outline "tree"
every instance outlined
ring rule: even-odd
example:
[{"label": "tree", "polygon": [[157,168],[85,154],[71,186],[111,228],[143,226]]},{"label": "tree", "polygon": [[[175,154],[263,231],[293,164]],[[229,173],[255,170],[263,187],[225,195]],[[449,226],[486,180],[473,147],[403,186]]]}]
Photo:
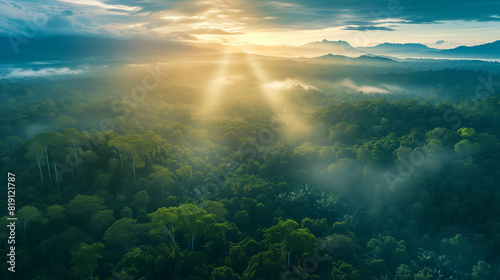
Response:
[{"label": "tree", "polygon": [[184,166],[176,170],[176,175],[182,177],[183,181],[183,186],[185,186],[185,181],[188,180],[188,182],[191,178],[193,173],[191,167],[189,166]]},{"label": "tree", "polygon": [[251,257],[250,261],[246,269],[243,274],[243,279],[248,280],[275,279],[282,279],[283,274],[286,270],[285,259],[284,255],[279,252],[275,247],[271,246],[269,250],[259,253]]},{"label": "tree", "polygon": [[104,208],[104,199],[100,197],[94,195],[94,196],[83,195],[79,194],[74,197],[66,206],[69,214],[78,217],[87,217],[91,214],[96,212]]},{"label": "tree", "polygon": [[224,266],[222,267],[216,267],[212,272],[211,277],[210,275],[210,280],[235,280],[239,278],[235,275],[235,274],[231,268]]},{"label": "tree", "polygon": [[48,149],[49,145],[53,138],[54,138],[55,134],[46,132],[47,133],[41,133],[36,135],[34,139],[34,141],[38,142],[43,148],[45,153],[45,157],[47,165],[49,176],[50,181],[52,181],[50,164],[49,162]]},{"label": "tree", "polygon": [[166,208],[162,207],[148,216],[151,218],[151,223],[154,228],[150,231],[150,235],[160,235],[165,234],[170,237],[173,243],[176,244],[175,233],[179,226],[181,222],[180,217],[181,219],[181,214],[179,208],[175,207]]},{"label": "tree", "polygon": [[413,280],[414,278],[414,276],[409,266],[405,264],[401,264],[396,270],[396,277],[397,279],[406,280]]},{"label": "tree", "polygon": [[55,130],[60,130],[65,128],[74,127],[78,125],[77,121],[72,117],[65,115],[63,115],[53,120],[52,121],[51,123]]},{"label": "tree", "polygon": [[160,135],[158,135],[152,131],[150,130],[149,130],[144,133],[144,139],[147,141],[152,143],[153,145],[151,150],[152,152],[152,158],[154,158],[156,154],[156,153],[160,151],[161,144],[163,139],[162,138]]},{"label": "tree", "polygon": [[464,138],[472,140],[476,137],[476,130],[473,128],[463,127],[459,129],[458,132],[462,138]]},{"label": "tree", "polygon": [[31,142],[31,143],[28,148],[28,150],[25,156],[25,157],[29,159],[33,158],[37,164],[39,170],[42,183],[44,186],[44,182],[42,170],[42,164],[44,157],[43,151],[43,147],[39,144],[35,142]]},{"label": "tree", "polygon": [[142,190],[134,195],[134,204],[137,209],[142,209],[147,210],[149,205],[149,200],[150,198],[148,193],[146,190]]},{"label": "tree", "polygon": [[110,188],[113,177],[113,175],[112,174],[108,174],[102,173],[100,174],[99,174],[93,184],[94,189],[99,190],[109,190]]},{"label": "tree", "polygon": [[134,180],[136,183],[136,168],[145,166],[145,163],[143,159],[143,156],[149,155],[152,148],[152,143],[143,139],[139,134],[132,133],[121,136],[118,136],[113,138],[108,141],[108,146],[115,147],[118,149],[120,157],[120,161],[122,165],[122,158],[121,154],[122,150],[126,152],[128,158],[131,164]]},{"label": "tree", "polygon": [[225,218],[228,213],[223,204],[217,201],[205,200],[201,205],[201,207],[205,209],[207,213],[214,214],[217,218],[217,222],[224,222]]},{"label": "tree", "polygon": [[84,160],[83,162],[88,166],[89,170],[89,176],[93,177],[93,171],[92,166],[98,159],[98,157],[96,153],[90,150],[86,150],[86,151],[82,153],[82,157]]},{"label": "tree", "polygon": [[25,141],[21,138],[17,136],[9,136],[3,139],[4,143],[6,143],[9,147],[12,151],[13,150],[18,146],[24,143]]},{"label": "tree", "polygon": [[92,214],[90,220],[90,227],[91,227],[101,234],[103,230],[110,226],[115,220],[114,215],[114,211],[112,210],[103,210]]},{"label": "tree", "polygon": [[81,243],[76,250],[71,251],[72,258],[70,262],[74,265],[71,268],[71,274],[80,279],[94,279],[93,274],[98,265],[97,262],[101,257],[100,254],[104,248],[104,244],[99,242],[91,244]]},{"label": "tree", "polygon": [[287,220],[285,221],[281,221],[276,225],[267,229],[264,238],[264,242],[269,245],[278,243],[281,250],[287,257],[288,268],[290,267],[291,259],[291,254],[293,251],[297,252],[298,258],[299,260],[303,254],[311,252],[317,242],[315,237],[310,233],[308,229],[299,228],[299,224],[292,220]]},{"label": "tree", "polygon": [[177,179],[175,175],[166,167],[156,165],[154,166],[153,167],[153,173],[150,174],[148,178],[156,182],[162,187],[162,191],[165,192],[165,187],[173,185],[176,181]]},{"label": "tree", "polygon": [[120,212],[120,217],[123,218],[133,218],[133,212],[131,208],[126,206],[126,207],[123,208]]},{"label": "tree", "polygon": [[63,130],[63,134],[66,138],[70,145],[73,149],[75,160],[77,163],[78,161],[78,151],[77,153],[79,143],[81,138],[83,138],[83,135],[77,130],[73,128],[68,128]]},{"label": "tree", "polygon": [[122,218],[112,224],[110,228],[107,229],[104,235],[104,240],[111,245],[115,245],[119,244],[123,245],[126,250],[129,251],[128,245],[134,244],[136,240],[137,230],[138,232],[137,220],[129,218]]},{"label": "tree", "polygon": [[474,280],[482,280],[493,279],[494,276],[498,276],[499,275],[495,275],[495,271],[493,269],[490,265],[483,261],[480,261],[473,267],[472,272],[472,276]]},{"label": "tree", "polygon": [[54,221],[61,220],[67,218],[67,216],[65,213],[66,209],[62,206],[57,204],[55,205],[48,206],[46,211],[49,221]]},{"label": "tree", "polygon": [[233,219],[238,228],[243,229],[248,229],[250,225],[250,217],[247,212],[248,211],[240,211],[236,212]]},{"label": "tree", "polygon": [[181,228],[188,234],[188,241],[191,246],[191,251],[195,250],[194,249],[194,242],[196,238],[206,234],[209,230],[211,226],[215,225],[216,219],[215,214],[208,214],[204,209],[200,208],[195,205],[191,204],[184,204],[179,207],[180,213]]},{"label": "tree", "polygon": [[25,240],[26,236],[26,230],[28,222],[32,222],[39,221],[41,218],[41,214],[37,208],[32,206],[24,206],[18,211],[17,211],[16,215],[19,221],[19,222],[23,224],[23,237]]},{"label": "tree", "polygon": [[341,260],[340,260],[335,263],[334,263],[331,274],[332,278],[330,279],[349,280],[362,280],[363,278],[358,271],[354,269],[352,265],[345,262]]},{"label": "tree", "polygon": [[472,155],[480,152],[481,148],[481,145],[477,142],[471,143],[469,140],[465,139],[458,142],[460,143],[455,144],[455,149],[454,149],[458,156],[461,158],[467,159],[469,161],[473,160],[472,159]]},{"label": "tree", "polygon": [[167,266],[167,262],[166,258],[162,255],[159,255],[155,260],[154,264],[155,270],[158,274],[162,274],[165,270]]}]

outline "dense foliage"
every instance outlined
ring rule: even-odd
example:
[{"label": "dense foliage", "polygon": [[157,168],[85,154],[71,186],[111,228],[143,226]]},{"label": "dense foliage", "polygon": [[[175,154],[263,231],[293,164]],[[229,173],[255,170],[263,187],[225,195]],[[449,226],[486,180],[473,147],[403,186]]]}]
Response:
[{"label": "dense foliage", "polygon": [[[224,279],[230,280],[297,279],[471,279],[475,280],[498,279],[500,272],[500,189],[500,148],[497,113],[500,106],[500,97],[483,94],[471,110],[471,103],[428,102],[423,99],[407,99],[390,95],[383,97],[359,94],[327,95],[321,91],[291,88],[288,97],[299,107],[305,104],[315,108],[300,116],[309,128],[296,135],[289,133],[294,126],[265,106],[235,103],[227,106],[222,116],[211,118],[198,114],[200,91],[192,88],[164,87],[151,91],[143,101],[125,100],[122,94],[129,84],[111,87],[99,79],[82,78],[65,81],[65,87],[51,80],[18,83],[2,82],[0,159],[3,174],[14,173],[17,179],[16,200],[18,227],[16,260],[19,271],[14,279]],[[13,279],[6,269],[9,264],[2,262],[2,279]]]}]

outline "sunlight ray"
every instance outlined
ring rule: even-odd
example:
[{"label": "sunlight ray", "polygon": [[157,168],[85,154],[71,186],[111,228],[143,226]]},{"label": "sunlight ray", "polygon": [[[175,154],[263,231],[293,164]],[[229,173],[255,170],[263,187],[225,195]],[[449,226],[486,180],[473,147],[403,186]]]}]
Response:
[{"label": "sunlight ray", "polygon": [[247,50],[246,46],[243,46],[244,53],[245,55],[246,61],[254,75],[257,79],[257,84],[258,82],[261,92],[270,104],[273,110],[277,110],[282,105],[281,99],[278,92],[273,90],[268,87],[264,86],[270,82],[269,77],[266,72],[257,61],[253,58],[251,56]]},{"label": "sunlight ray", "polygon": [[284,125],[286,135],[292,135],[296,133],[308,133],[310,129],[309,125],[305,123],[303,119],[301,118],[294,112],[293,105],[288,103],[282,96],[283,92],[279,89],[269,86],[273,82],[260,63],[250,56],[249,52],[244,51],[247,62],[256,78],[261,90],[261,94],[265,97],[268,103],[269,103],[274,114],[275,120]]},{"label": "sunlight ray", "polygon": [[224,84],[225,86],[225,80],[228,74],[227,69],[231,59],[231,53],[233,47],[229,46],[224,53],[221,59],[218,63],[218,69],[213,77],[207,87],[206,94],[206,99],[204,103],[205,105],[203,109],[207,113],[211,114],[219,103],[220,103],[222,95]]}]

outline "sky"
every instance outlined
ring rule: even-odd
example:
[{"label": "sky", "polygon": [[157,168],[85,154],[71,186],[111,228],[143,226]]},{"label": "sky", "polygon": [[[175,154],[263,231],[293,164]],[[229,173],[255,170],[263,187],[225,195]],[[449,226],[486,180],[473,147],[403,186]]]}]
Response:
[{"label": "sky", "polygon": [[500,0],[453,1],[447,0],[299,0],[273,1],[249,0],[45,0],[0,0],[0,34],[22,36],[29,38],[57,35],[77,35],[119,38],[149,38],[198,44],[217,43],[232,45],[258,44],[263,45],[299,45],[324,39],[331,40],[344,40],[355,46],[371,46],[386,42],[397,43],[422,43],[435,48],[450,48],[462,45],[476,45],[500,40]]}]

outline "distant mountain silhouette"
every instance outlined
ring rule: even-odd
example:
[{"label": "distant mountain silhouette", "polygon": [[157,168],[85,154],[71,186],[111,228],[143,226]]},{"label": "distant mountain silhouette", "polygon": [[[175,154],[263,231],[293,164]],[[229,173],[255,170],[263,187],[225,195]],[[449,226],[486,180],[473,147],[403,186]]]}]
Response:
[{"label": "distant mountain silhouette", "polygon": [[326,54],[331,54],[349,56],[354,56],[362,54],[363,52],[351,46],[348,42],[339,40],[340,41],[333,41],[323,40],[320,41],[308,43],[299,47],[298,46],[299,50],[305,53],[314,53],[318,56]]},{"label": "distant mountain silhouette", "polygon": [[359,47],[358,49],[368,53],[382,55],[389,55],[401,57],[417,57],[440,58],[467,58],[500,59],[500,41],[496,41],[494,42],[470,47],[462,46],[452,49],[448,49],[442,50],[428,47],[422,44],[400,44],[386,43],[371,47]]},{"label": "distant mountain silhouette", "polygon": [[468,46],[461,46],[453,49],[445,50],[441,51],[441,54],[448,55],[452,57],[458,57],[456,56],[467,58],[485,58],[500,59],[500,40],[494,42],[481,45],[466,47]]},{"label": "distant mountain silhouette", "polygon": [[406,44],[385,43],[372,47],[359,47],[358,49],[371,54],[377,54],[390,55],[402,57],[409,57],[432,56],[439,51],[439,50],[428,47],[422,44],[410,43]]},{"label": "distant mountain silhouette", "polygon": [[379,62],[397,62],[397,61],[390,58],[378,56],[364,55],[354,59],[364,61]]},{"label": "distant mountain silhouette", "polygon": [[15,54],[14,49],[8,37],[0,37],[0,51],[7,52],[11,52],[14,56],[9,60],[16,60],[16,56],[22,61],[26,60],[26,56],[31,56],[37,59],[50,60],[78,61],[107,60],[153,60],[170,56],[176,56],[181,54],[200,55],[214,54],[219,52],[212,50],[199,48],[179,43],[174,43],[151,40],[142,40],[138,39],[126,40],[122,40],[107,38],[98,38],[75,36],[59,36],[37,39],[28,39],[27,44],[22,43],[18,45],[19,52]]},{"label": "distant mountain silhouette", "polygon": [[327,55],[316,57],[313,59],[332,61],[330,62],[345,63],[370,63],[368,64],[375,63],[393,63],[398,61],[388,58],[378,56],[366,55],[362,55],[356,58],[340,55],[327,54]]},{"label": "distant mountain silhouette", "polygon": [[[171,57],[188,56],[193,57],[219,54],[223,52],[209,48],[192,46],[187,44],[154,40],[138,39],[132,39],[122,40],[118,39],[75,36],[62,36],[28,39],[26,43],[21,43],[17,46],[20,52],[16,53],[8,37],[0,37],[0,64],[26,63],[35,61],[56,60],[67,62],[118,61],[164,61]],[[387,56],[401,58],[461,58],[500,59],[500,41],[476,46],[467,47],[463,46],[452,49],[442,50],[428,47],[422,44],[405,44],[385,43],[372,47],[361,47],[355,48],[345,41],[335,41],[324,40],[309,43],[299,46],[271,46],[249,45],[244,48],[234,47],[233,52],[244,52],[277,57],[283,56],[302,57],[309,57],[327,59],[344,59],[357,57],[357,61],[388,62],[395,61],[381,56]]]}]

